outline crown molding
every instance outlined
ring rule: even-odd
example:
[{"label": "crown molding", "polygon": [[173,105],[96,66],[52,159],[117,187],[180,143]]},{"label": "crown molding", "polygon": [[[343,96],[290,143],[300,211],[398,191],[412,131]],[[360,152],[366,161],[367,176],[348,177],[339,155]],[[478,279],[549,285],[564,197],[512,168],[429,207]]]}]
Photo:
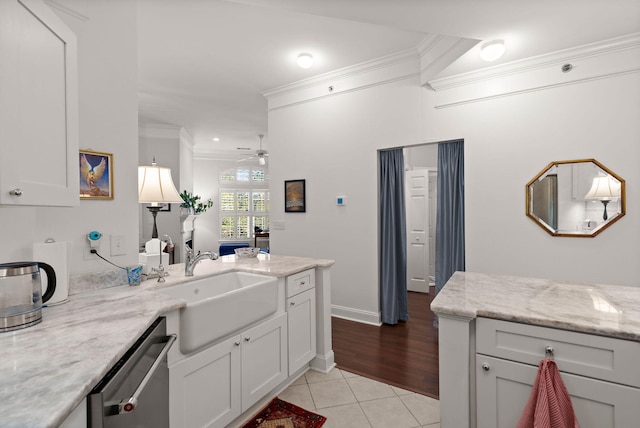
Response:
[{"label": "crown molding", "polygon": [[148,123],[138,123],[138,133],[139,137],[147,138],[164,139],[174,139],[179,140],[181,136],[181,130],[184,129],[180,126],[168,124]]},{"label": "crown molding", "polygon": [[68,15],[83,22],[87,21],[91,18],[73,9],[63,5],[53,0],[44,0],[45,3],[53,9],[55,9]]},{"label": "crown molding", "polygon": [[270,98],[323,84],[334,81],[354,77],[390,66],[404,63],[417,58],[417,49],[413,48],[391,54],[386,56],[322,74],[268,90],[261,94],[267,98]]},{"label": "crown molding", "polygon": [[181,126],[179,133],[180,143],[184,146],[188,148],[189,150],[193,151],[194,144],[192,135],[190,133],[186,128],[182,127]]},{"label": "crown molding", "polygon": [[587,59],[636,48],[640,46],[640,32],[629,35],[558,51],[508,63],[503,64],[444,78],[431,80],[427,83],[434,91],[441,91],[486,81],[527,73],[552,67],[558,67],[563,64]]},{"label": "crown molding", "polygon": [[366,62],[337,70],[273,89],[262,93],[267,99],[269,111],[275,109],[307,102],[318,99],[381,85],[409,78],[417,78],[419,71],[419,60],[417,49],[414,48]]}]

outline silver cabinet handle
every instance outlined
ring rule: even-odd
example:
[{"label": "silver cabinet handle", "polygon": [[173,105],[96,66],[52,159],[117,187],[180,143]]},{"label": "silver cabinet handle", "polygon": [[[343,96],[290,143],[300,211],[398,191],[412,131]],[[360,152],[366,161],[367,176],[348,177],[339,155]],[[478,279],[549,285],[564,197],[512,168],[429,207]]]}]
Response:
[{"label": "silver cabinet handle", "polygon": [[22,196],[23,192],[20,188],[18,188],[11,190],[9,193],[14,196]]},{"label": "silver cabinet handle", "polygon": [[483,363],[481,367],[482,367],[482,369],[486,372],[490,371],[490,365],[487,363]]},{"label": "silver cabinet handle", "polygon": [[554,352],[554,348],[550,345],[547,345],[545,348],[545,354],[549,356],[553,356]]},{"label": "silver cabinet handle", "polygon": [[[118,404],[118,414],[129,413],[134,411],[138,403],[138,399],[155,373],[162,363],[162,361],[175,341],[177,337],[175,334],[166,336],[163,340],[167,342],[147,373],[138,386],[133,394],[130,398],[121,400]],[[109,403],[105,403],[105,407],[112,407],[113,402]]]},{"label": "silver cabinet handle", "polygon": [[244,340],[246,342],[248,342],[252,339],[249,337],[245,337]]},{"label": "silver cabinet handle", "polygon": [[307,283],[305,281],[301,281],[300,284],[302,286],[303,286]]},{"label": "silver cabinet handle", "polygon": [[290,306],[294,306],[295,304],[295,303],[293,300],[291,303],[290,301]]},{"label": "silver cabinet handle", "polygon": [[240,341],[237,341],[233,344],[236,346],[240,346]]}]

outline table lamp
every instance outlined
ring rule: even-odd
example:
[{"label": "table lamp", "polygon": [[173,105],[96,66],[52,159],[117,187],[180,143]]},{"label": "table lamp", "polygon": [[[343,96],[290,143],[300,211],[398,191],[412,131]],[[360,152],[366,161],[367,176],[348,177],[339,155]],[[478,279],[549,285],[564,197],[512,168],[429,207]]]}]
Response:
[{"label": "table lamp", "polygon": [[[152,238],[158,238],[157,224],[156,219],[158,212],[161,208],[160,204],[173,203],[182,203],[183,200],[176,189],[171,176],[171,168],[156,166],[155,157],[153,157],[152,166],[139,166],[138,171],[138,195],[139,203],[147,203],[151,204],[147,208],[151,213],[153,217],[153,227]],[[160,259],[158,268],[153,268],[153,272],[158,273],[158,282],[164,282],[164,267],[162,263],[162,241],[158,239],[159,243],[159,255]]]}]

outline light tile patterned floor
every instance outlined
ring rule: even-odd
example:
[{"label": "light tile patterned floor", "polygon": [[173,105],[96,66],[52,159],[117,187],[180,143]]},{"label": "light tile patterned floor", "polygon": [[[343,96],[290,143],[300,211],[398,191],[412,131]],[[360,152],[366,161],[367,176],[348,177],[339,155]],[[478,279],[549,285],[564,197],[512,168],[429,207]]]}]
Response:
[{"label": "light tile patterned floor", "polygon": [[398,388],[338,369],[333,369],[328,375],[310,370],[299,378],[277,397],[327,417],[323,428],[440,428],[439,400]]}]

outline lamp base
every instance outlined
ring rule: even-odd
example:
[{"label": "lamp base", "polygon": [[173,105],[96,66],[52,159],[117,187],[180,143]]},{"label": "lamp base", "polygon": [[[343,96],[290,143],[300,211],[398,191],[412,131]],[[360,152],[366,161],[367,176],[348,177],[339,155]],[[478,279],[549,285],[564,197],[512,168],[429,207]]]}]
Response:
[{"label": "lamp base", "polygon": [[157,221],[156,223],[157,213],[160,211],[161,207],[159,206],[147,206],[147,208],[151,213],[153,217],[153,225],[152,238],[158,238]]},{"label": "lamp base", "polygon": [[605,222],[608,218],[607,209],[607,204],[611,201],[607,200],[602,200],[601,202],[603,203],[604,207],[603,219]]}]

